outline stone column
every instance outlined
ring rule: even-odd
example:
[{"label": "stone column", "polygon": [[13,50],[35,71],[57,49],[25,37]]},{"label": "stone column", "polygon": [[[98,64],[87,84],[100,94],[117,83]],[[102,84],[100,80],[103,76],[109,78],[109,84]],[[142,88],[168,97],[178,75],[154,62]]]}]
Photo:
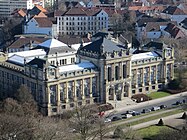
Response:
[{"label": "stone column", "polygon": [[144,66],[141,70],[141,75],[142,73],[141,79],[142,83],[142,87],[144,87]]},{"label": "stone column", "polygon": [[74,80],[74,90],[73,88],[74,96],[74,101],[78,101],[77,100],[76,87],[76,80]]},{"label": "stone column", "polygon": [[47,86],[47,96],[48,102],[47,100],[49,107],[51,103],[50,96],[50,88],[48,84]]},{"label": "stone column", "polygon": [[167,83],[167,63],[165,61],[163,64],[163,79],[164,81],[162,82]]},{"label": "stone column", "polygon": [[171,80],[175,79],[174,78],[174,64],[172,62],[171,67]]},{"label": "stone column", "polygon": [[121,100],[123,100],[124,96],[124,90],[125,82],[123,82],[122,85],[122,94],[121,92],[122,96],[121,94]]},{"label": "stone column", "polygon": [[69,101],[68,92],[68,87],[69,85],[67,81],[65,87],[66,85],[66,92],[65,90],[66,96],[66,103],[70,102]]},{"label": "stone column", "polygon": [[111,69],[112,73],[112,81],[115,81],[115,64],[112,64],[111,68],[112,70]]},{"label": "stone column", "polygon": [[81,80],[82,84],[81,82],[82,86],[81,87],[82,97],[83,101],[85,99],[84,90],[84,79]]},{"label": "stone column", "polygon": [[61,95],[60,91],[61,87],[60,84],[57,84],[57,105],[59,106],[61,102],[60,99],[60,93]]},{"label": "stone column", "polygon": [[120,79],[123,79],[123,65],[121,61],[119,67],[120,73],[119,77],[120,75]]},{"label": "stone column", "polygon": [[157,73],[158,69],[158,65],[155,65],[155,84],[159,83],[158,82]]},{"label": "stone column", "polygon": [[[106,64],[104,68],[105,70],[105,78],[103,78],[107,81],[104,82],[108,82],[108,71],[107,66]],[[90,77],[90,79],[91,79],[91,78]]]},{"label": "stone column", "polygon": [[90,88],[90,97],[93,97],[92,88],[92,77],[90,77],[90,86],[89,84]]},{"label": "stone column", "polygon": [[149,81],[148,82],[150,86],[151,84],[151,66],[149,66],[149,72],[148,77]]},{"label": "stone column", "polygon": [[139,87],[138,86],[138,75],[137,72],[138,74],[138,69],[135,69],[135,88]]}]

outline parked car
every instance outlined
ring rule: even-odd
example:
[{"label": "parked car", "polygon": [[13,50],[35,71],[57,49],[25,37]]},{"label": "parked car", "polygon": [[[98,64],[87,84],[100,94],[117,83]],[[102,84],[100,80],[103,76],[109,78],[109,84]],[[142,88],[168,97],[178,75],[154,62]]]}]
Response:
[{"label": "parked car", "polygon": [[132,117],[132,114],[124,114],[126,115],[121,115],[122,118],[125,119]]},{"label": "parked car", "polygon": [[180,101],[176,101],[176,103],[174,104],[179,105],[183,103],[184,102]]},{"label": "parked car", "polygon": [[141,114],[142,113],[136,111],[132,113],[132,116],[136,116]]},{"label": "parked car", "polygon": [[160,107],[158,106],[154,106],[156,107],[152,107],[151,111],[155,111],[160,110]]},{"label": "parked car", "polygon": [[183,101],[184,105],[186,102],[184,98]]},{"label": "parked car", "polygon": [[118,116],[115,116],[110,120],[113,121],[121,120],[122,118]]},{"label": "parked car", "polygon": [[127,112],[126,110],[126,114],[131,114],[136,111],[131,110],[128,110]]},{"label": "parked car", "polygon": [[112,120],[109,118],[105,118],[104,122],[107,123],[111,122]]},{"label": "parked car", "polygon": [[168,107],[165,105],[160,105],[160,109],[163,109]]},{"label": "parked car", "polygon": [[152,111],[149,109],[144,109],[143,108],[142,113],[148,113]]}]

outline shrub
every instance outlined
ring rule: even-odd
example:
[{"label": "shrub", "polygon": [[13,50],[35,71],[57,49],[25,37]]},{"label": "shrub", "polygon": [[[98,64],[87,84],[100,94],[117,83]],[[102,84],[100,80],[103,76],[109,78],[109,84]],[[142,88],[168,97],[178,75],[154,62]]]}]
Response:
[{"label": "shrub", "polygon": [[187,115],[186,112],[184,112],[181,118],[183,119],[187,119]]},{"label": "shrub", "polygon": [[163,126],[164,124],[163,120],[161,119],[160,119],[157,125],[159,126]]},{"label": "shrub", "polygon": [[168,83],[168,87],[169,89],[173,89],[174,90],[179,89],[180,84],[179,80],[173,79],[175,80],[173,80]]},{"label": "shrub", "polygon": [[115,138],[123,138],[124,134],[124,133],[121,127],[119,125],[115,130],[113,136]]},{"label": "shrub", "polygon": [[[137,95],[133,95],[132,98],[133,99],[135,99],[137,103],[147,101],[152,99],[145,94],[135,94]],[[143,100],[142,101],[142,99],[143,99]]]}]

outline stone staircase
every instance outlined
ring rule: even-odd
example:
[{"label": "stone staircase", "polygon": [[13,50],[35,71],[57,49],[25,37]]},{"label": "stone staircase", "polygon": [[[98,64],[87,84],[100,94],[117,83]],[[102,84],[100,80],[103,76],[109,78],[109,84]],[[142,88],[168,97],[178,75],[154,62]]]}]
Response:
[{"label": "stone staircase", "polygon": [[138,104],[132,100],[132,99],[128,97],[124,97],[122,101],[109,101],[111,102],[108,102],[112,104],[114,108],[121,108],[127,106]]}]

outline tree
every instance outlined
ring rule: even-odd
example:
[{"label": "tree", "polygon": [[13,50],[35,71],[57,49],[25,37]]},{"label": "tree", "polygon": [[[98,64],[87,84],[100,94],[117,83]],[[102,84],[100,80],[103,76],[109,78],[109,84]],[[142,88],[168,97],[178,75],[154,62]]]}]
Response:
[{"label": "tree", "polygon": [[31,92],[26,85],[21,85],[17,91],[14,95],[15,99],[19,102],[18,103],[22,104],[22,107],[24,111],[25,115],[38,115],[38,109],[36,101],[34,99],[32,94],[31,93]]},{"label": "tree", "polygon": [[99,117],[96,122],[96,126],[97,130],[96,129],[97,137],[101,140],[103,140],[105,135],[107,134],[109,129],[108,130],[109,126],[109,123],[105,123],[104,118],[104,111],[103,113],[100,109],[102,108],[98,108],[99,112],[98,110],[99,114]]},{"label": "tree", "polygon": [[75,110],[75,114],[73,114],[73,116],[70,120],[70,128],[76,131],[78,135],[77,134],[77,138],[82,139],[80,140],[85,140],[92,139],[96,137],[96,132],[93,130],[96,130],[96,122],[98,118],[97,114],[96,113],[96,107],[91,105],[84,105],[86,106],[76,107]]},{"label": "tree", "polygon": [[24,115],[24,112],[22,106],[20,104],[19,105],[17,101],[11,98],[9,98],[5,99],[2,103],[2,108],[1,113],[5,113],[9,115],[22,116]]},{"label": "tree", "polygon": [[20,117],[12,115],[1,113],[0,116],[0,139],[4,140],[23,139],[34,139],[34,135],[35,127],[34,123],[33,123],[31,118]]}]

